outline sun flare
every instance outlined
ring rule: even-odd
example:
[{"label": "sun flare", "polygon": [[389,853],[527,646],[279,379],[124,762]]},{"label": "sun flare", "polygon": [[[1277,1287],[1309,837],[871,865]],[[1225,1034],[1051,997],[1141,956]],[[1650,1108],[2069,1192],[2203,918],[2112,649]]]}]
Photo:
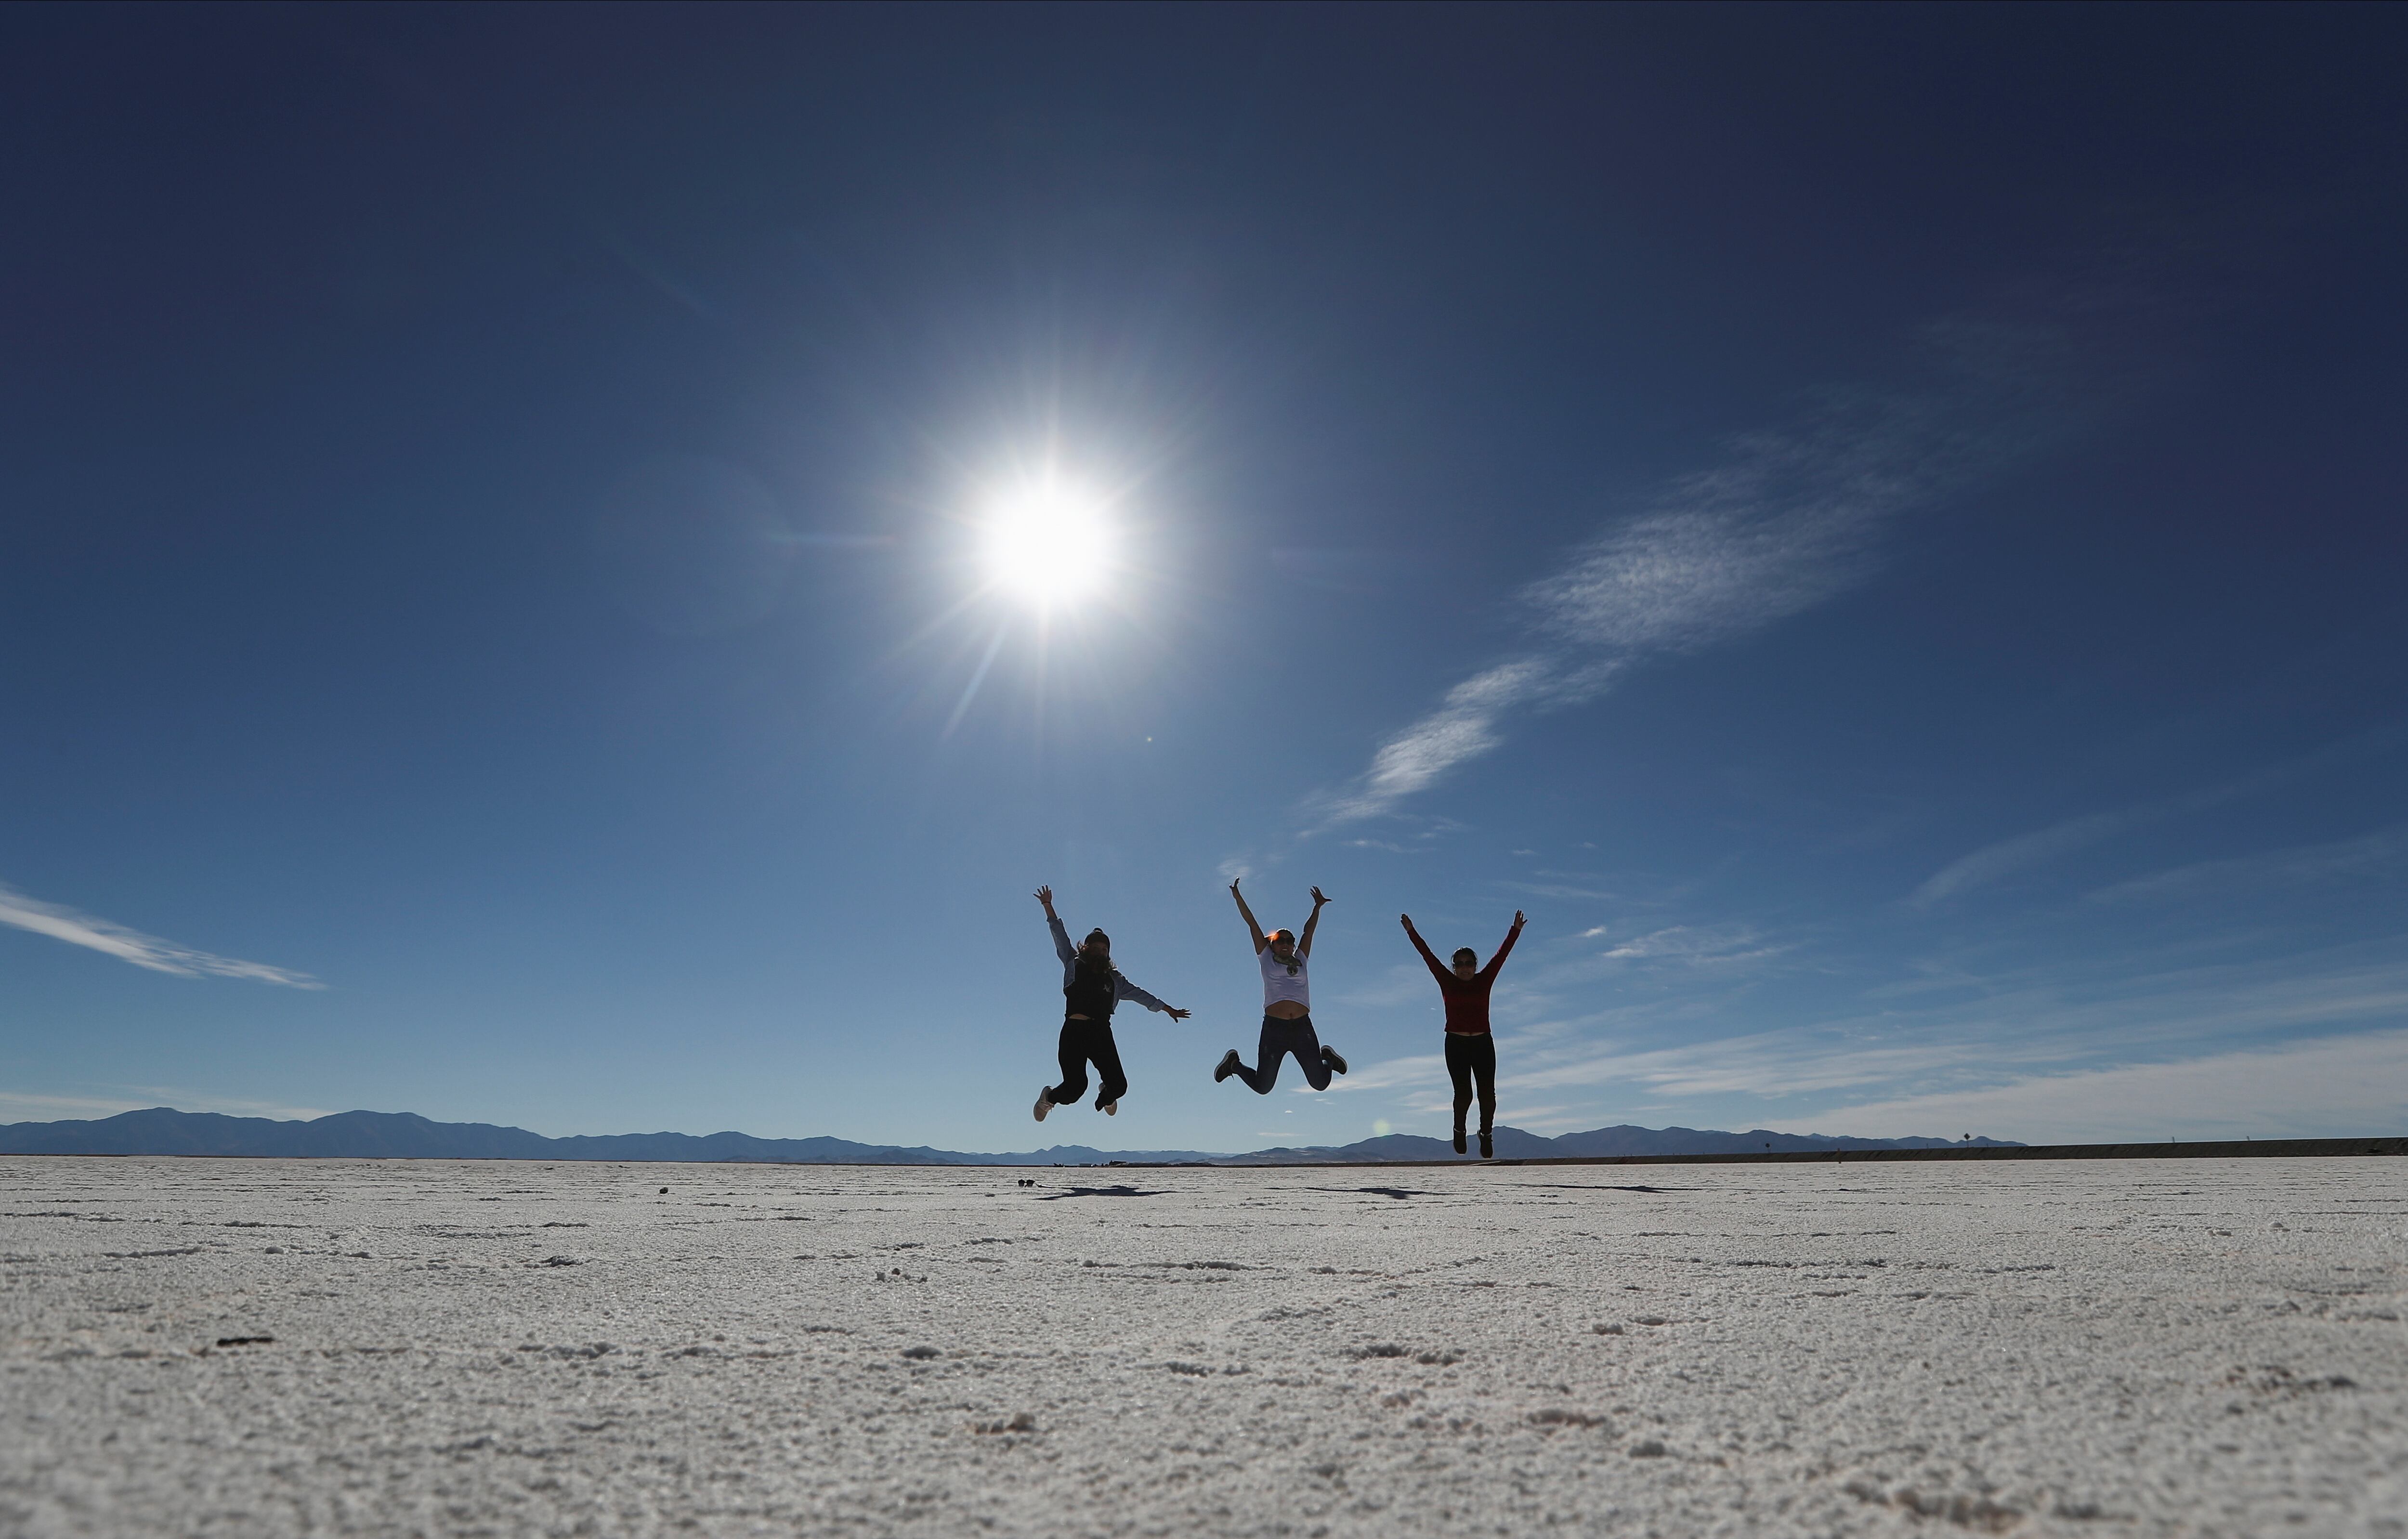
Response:
[{"label": "sun flare", "polygon": [[997,507],[985,524],[985,553],[993,583],[1043,608],[1074,601],[1099,587],[1111,559],[1111,532],[1098,501],[1083,492],[1059,486],[1046,486],[1010,499]]}]

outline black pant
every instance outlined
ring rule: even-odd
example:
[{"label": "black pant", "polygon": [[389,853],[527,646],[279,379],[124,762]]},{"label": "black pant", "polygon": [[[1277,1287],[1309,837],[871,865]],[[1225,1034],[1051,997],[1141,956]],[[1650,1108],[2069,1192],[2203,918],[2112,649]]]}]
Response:
[{"label": "black pant", "polygon": [[1092,1061],[1101,1083],[1096,1105],[1099,1108],[1121,1098],[1128,1089],[1109,1019],[1065,1019],[1059,1038],[1058,1060],[1063,1076],[1062,1083],[1049,1090],[1048,1097],[1054,1104],[1077,1104],[1088,1086],[1085,1064]]},{"label": "black pant", "polygon": [[1454,1088],[1455,1128],[1461,1130],[1473,1097],[1473,1082],[1476,1075],[1481,1110],[1481,1129],[1484,1134],[1493,1129],[1496,1102],[1495,1081],[1496,1057],[1493,1035],[1484,1033],[1475,1034],[1448,1033],[1445,1037],[1445,1061]]},{"label": "black pant", "polygon": [[1290,1020],[1266,1015],[1263,1020],[1255,1067],[1238,1066],[1234,1074],[1259,1094],[1268,1094],[1275,1085],[1283,1057],[1292,1052],[1302,1067],[1309,1084],[1315,1090],[1326,1090],[1333,1073],[1324,1059],[1316,1033],[1309,1016]]}]

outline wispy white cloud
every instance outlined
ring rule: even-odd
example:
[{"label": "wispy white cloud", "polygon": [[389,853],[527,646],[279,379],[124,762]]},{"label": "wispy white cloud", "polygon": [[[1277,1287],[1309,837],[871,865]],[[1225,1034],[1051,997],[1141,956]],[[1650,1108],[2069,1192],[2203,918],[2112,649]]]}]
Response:
[{"label": "wispy white cloud", "polygon": [[1736,439],[1721,465],[1670,481],[1644,507],[1574,552],[1566,567],[1531,584],[1520,597],[1522,615],[1542,649],[1492,666],[1454,688],[1439,707],[1383,744],[1356,781],[1310,801],[1307,810],[1326,825],[1384,814],[1503,741],[1499,724],[1511,711],[1576,705],[1605,692],[1637,661],[1733,641],[1827,601],[1875,569],[1883,527],[1900,515],[1933,503],[2027,451],[2044,421],[2067,417],[2062,402],[2043,407],[2040,381],[2057,371],[2050,337],[2037,331],[1960,326],[1936,328],[1928,339],[1945,363],[1948,380],[1919,395],[1830,392],[1792,426]]},{"label": "wispy white cloud", "polygon": [[2235,1050],[2250,1038],[2354,1027],[2379,1028],[2408,1019],[2408,961],[2395,941],[2322,954],[2082,977],[2061,968],[1993,982],[1985,997],[1910,1013],[1888,1012],[1664,1047],[1626,1047],[1656,1036],[1695,1000],[1608,1012],[1598,1024],[1608,1035],[1531,1044],[1501,1081],[1525,1090],[1621,1084],[1664,1098],[1741,1094],[1792,1103],[1855,1090],[1890,1099],[1987,1087],[2019,1074],[2063,1073],[2140,1059],[2170,1060],[2187,1050]]},{"label": "wispy white cloud", "polygon": [[1559,883],[1503,881],[1493,884],[1502,891],[1521,895],[1565,899],[1602,901],[1615,901],[1620,894],[1603,890],[1579,887]]},{"label": "wispy white cloud", "polygon": [[1432,1054],[1403,1057],[1354,1067],[1348,1076],[1332,1083],[1329,1093],[1370,1091],[1448,1082],[1443,1055]]},{"label": "wispy white cloud", "polygon": [[2294,885],[2339,876],[2382,874],[2408,862],[2408,824],[2401,824],[2348,839],[2285,848],[2240,858],[2193,863],[2105,887],[2086,895],[2086,902],[2098,903],[2162,900],[2229,891],[2254,891],[2273,886]]},{"label": "wispy white cloud", "polygon": [[1909,901],[1923,908],[2024,869],[2043,864],[2162,816],[2157,809],[2136,809],[2092,815],[2067,820],[2052,827],[1988,845],[1946,865],[1919,886]]},{"label": "wispy white cloud", "polygon": [[1350,821],[1386,811],[1409,796],[1426,789],[1463,762],[1486,754],[1500,743],[1496,724],[1508,710],[1538,700],[1557,683],[1555,663],[1544,657],[1526,657],[1497,665],[1454,687],[1438,711],[1421,720],[1378,750],[1368,771],[1355,785],[1322,799],[1316,808],[1328,822]]},{"label": "wispy white cloud", "polygon": [[214,954],[184,947],[63,905],[47,903],[0,884],[0,923],[98,951],[148,970],[185,976],[213,976],[249,979],[307,990],[322,989],[323,985],[307,974]]},{"label": "wispy white cloud", "polygon": [[1696,966],[1736,963],[1773,956],[1787,948],[1763,944],[1760,935],[1745,926],[1696,927],[1678,924],[1623,941],[1601,954],[1605,959],[1617,962],[1670,961]]},{"label": "wispy white cloud", "polygon": [[[1540,1057],[1533,1066],[1500,1076],[1499,1085],[1520,1091],[1623,1085],[1657,1099],[1740,1095],[1774,1098],[1853,1090],[2014,1060],[2018,1052],[1956,1038],[1930,1041],[1899,1037],[1853,1041],[1828,1032],[1782,1031],[1659,1048],[1626,1048],[1612,1043],[1583,1042]],[[2028,1045],[2023,1051],[2035,1067],[2056,1054]]]},{"label": "wispy white cloud", "polygon": [[2016,1077],[2002,1085],[1857,1104],[1833,1115],[1854,1134],[1954,1136],[1969,1131],[2031,1143],[2394,1134],[2408,1122],[2408,1030],[2385,1030],[2214,1054],[2183,1062],[2127,1065]]},{"label": "wispy white cloud", "polygon": [[2156,801],[2077,818],[1986,846],[1949,863],[1921,884],[1908,902],[1924,908],[2020,871],[2042,865],[2128,832],[2213,808],[2292,782],[2332,765],[2382,749],[2398,741],[2401,729],[2394,724],[2327,745],[2311,752],[2264,766],[2234,779]]},{"label": "wispy white cloud", "polygon": [[1899,488],[1856,488],[1861,502],[1814,500],[1807,506],[1782,506],[1764,476],[1753,466],[1691,477],[1674,488],[1675,507],[1638,517],[1593,544],[1567,570],[1534,584],[1526,593],[1541,632],[1571,644],[1631,653],[1691,650],[1732,639],[1822,603],[1851,584],[1867,565],[1867,534]]}]

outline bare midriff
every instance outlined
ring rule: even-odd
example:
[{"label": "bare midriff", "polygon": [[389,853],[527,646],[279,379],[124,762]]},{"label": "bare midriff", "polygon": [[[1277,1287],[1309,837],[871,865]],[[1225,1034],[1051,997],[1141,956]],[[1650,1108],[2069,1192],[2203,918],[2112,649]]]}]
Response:
[{"label": "bare midriff", "polygon": [[1265,1009],[1266,1015],[1273,1019],[1291,1020],[1306,1018],[1310,1013],[1308,1006],[1298,1002],[1283,1000],[1268,1004]]}]

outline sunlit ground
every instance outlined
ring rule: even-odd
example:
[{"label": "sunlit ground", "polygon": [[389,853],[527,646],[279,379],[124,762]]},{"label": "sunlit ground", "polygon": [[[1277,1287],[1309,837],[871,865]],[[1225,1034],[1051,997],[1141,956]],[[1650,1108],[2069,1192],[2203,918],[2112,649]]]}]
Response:
[{"label": "sunlit ground", "polygon": [[2408,1510],[2408,1282],[2395,1162],[2380,1159],[1734,1167],[1042,1170],[14,1158],[0,1162],[10,1196],[0,1218],[0,1532],[14,1536],[358,1533],[1122,1534],[2374,1535]]}]

